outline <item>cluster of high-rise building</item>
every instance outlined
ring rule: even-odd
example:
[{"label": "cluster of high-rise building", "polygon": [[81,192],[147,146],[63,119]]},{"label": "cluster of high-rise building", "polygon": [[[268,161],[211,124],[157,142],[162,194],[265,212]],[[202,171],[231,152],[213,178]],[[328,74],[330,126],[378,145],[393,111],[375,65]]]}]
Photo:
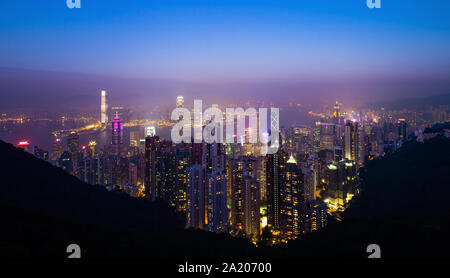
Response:
[{"label": "cluster of high-rise building", "polygon": [[[339,213],[347,207],[351,199],[359,192],[358,183],[359,170],[368,160],[375,159],[395,150],[406,140],[411,129],[407,119],[393,117],[381,111],[369,111],[357,113],[342,113],[340,104],[336,103],[331,112],[312,126],[294,126],[280,129],[281,146],[277,153],[262,155],[257,144],[250,144],[247,139],[240,143],[175,143],[157,136],[155,126],[142,127],[138,130],[129,131],[129,145],[124,146],[124,130],[119,107],[112,114],[107,110],[106,91],[101,91],[101,124],[110,128],[111,140],[106,146],[101,147],[94,140],[85,146],[80,146],[78,133],[68,134],[65,146],[59,138],[55,140],[52,154],[35,147],[35,155],[44,159],[51,159],[58,166],[88,183],[102,185],[111,189],[120,190],[135,197],[164,200],[186,216],[186,227],[246,237],[257,243],[263,235],[270,235],[270,242],[275,244],[289,241],[325,227],[330,216],[339,219]],[[184,107],[184,98],[177,97],[176,107]]]}]

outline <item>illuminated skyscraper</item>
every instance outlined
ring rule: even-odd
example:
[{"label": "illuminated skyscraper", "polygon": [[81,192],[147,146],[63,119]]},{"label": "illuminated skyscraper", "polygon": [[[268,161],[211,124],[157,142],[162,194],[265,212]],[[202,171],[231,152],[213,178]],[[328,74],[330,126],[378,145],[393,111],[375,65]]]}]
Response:
[{"label": "illuminated skyscraper", "polygon": [[215,142],[211,144],[203,143],[202,150],[202,165],[206,166],[206,169],[209,174],[213,171],[223,171],[225,168],[225,155],[224,148],[223,144],[217,143]]},{"label": "illuminated skyscraper", "polygon": [[337,101],[334,107],[333,117],[333,121],[335,124],[335,136],[336,144],[339,145],[344,145],[343,141],[344,133],[344,124],[345,124],[342,116],[340,106],[338,102]]},{"label": "illuminated skyscraper", "polygon": [[281,227],[280,217],[282,201],[281,190],[282,183],[283,179],[282,175],[282,171],[284,171],[286,159],[286,153],[280,150],[276,153],[267,155],[266,169],[267,199],[268,219],[268,223],[272,230],[279,231]]},{"label": "illuminated skyscraper", "polygon": [[159,138],[155,136],[156,137],[146,137],[145,142],[145,170],[144,179],[145,193],[146,197],[155,201],[156,195],[156,151],[157,145],[159,141]]},{"label": "illuminated skyscraper", "polygon": [[88,146],[87,153],[88,151],[88,156],[91,157],[92,157],[96,154],[96,150],[97,142],[93,140],[91,140],[90,142],[89,140]]},{"label": "illuminated skyscraper", "polygon": [[363,125],[358,128],[358,148],[357,167],[357,168],[359,172],[359,168],[363,167],[365,162],[366,157],[368,153],[369,145],[369,138],[366,134],[365,130],[364,125]]},{"label": "illuminated skyscraper", "polygon": [[244,215],[245,213],[244,192],[246,184],[245,177],[251,177],[256,176],[257,166],[257,160],[253,157],[242,156],[232,162],[232,167],[231,171],[232,175],[231,190],[231,223],[233,227],[242,230],[244,227]]},{"label": "illuminated skyscraper", "polygon": [[343,159],[344,157],[344,148],[341,146],[335,146],[334,149],[334,157],[333,161],[339,161]]},{"label": "illuminated skyscraper", "polygon": [[335,141],[335,124],[331,123],[317,122],[316,124],[320,129],[320,149],[323,150],[333,150]]},{"label": "illuminated skyscraper", "polygon": [[204,174],[205,170],[202,165],[194,165],[187,170],[188,174],[188,179],[186,191],[186,226],[199,229],[206,229],[206,213],[205,190],[205,183]]},{"label": "illuminated skyscraper", "polygon": [[139,135],[139,131],[130,131],[130,147],[134,148],[138,148],[140,139]]},{"label": "illuminated skyscraper", "polygon": [[178,211],[186,211],[186,196],[187,174],[187,170],[190,164],[190,154],[188,148],[180,148],[182,149],[177,149],[176,158],[177,167],[176,172],[176,186],[174,195],[175,201],[175,205]]},{"label": "illuminated skyscraper", "polygon": [[222,172],[218,171],[214,171],[208,174],[207,185],[208,194],[207,209],[208,230],[214,232],[218,233],[225,232],[227,229],[228,212],[226,204],[227,204],[226,179],[226,175]]},{"label": "illuminated skyscraper", "polygon": [[341,123],[341,116],[340,107],[338,102],[336,102],[335,106],[334,104],[333,120],[336,125],[340,125]]},{"label": "illuminated skyscraper", "polygon": [[355,163],[345,159],[340,161],[336,161],[332,163],[327,166],[325,175],[326,191],[327,200],[329,207],[333,210],[343,211],[346,205],[350,199],[354,196],[355,192],[355,177],[356,167]]},{"label": "illuminated skyscraper", "polygon": [[203,150],[203,143],[193,143],[189,145],[193,146],[192,147],[191,152],[191,163],[194,164],[202,164]]},{"label": "illuminated skyscraper", "polygon": [[123,143],[123,125],[121,120],[119,117],[115,117],[112,122],[111,131],[112,137],[111,142],[113,149],[113,150],[116,154],[119,153]]},{"label": "illuminated skyscraper", "polygon": [[397,126],[398,124],[398,139],[401,140],[406,140],[407,138],[407,123],[404,118],[400,118],[398,121]]},{"label": "illuminated skyscraper", "polygon": [[175,149],[172,145],[172,141],[162,140],[157,144],[156,153],[156,168],[156,188],[155,186],[156,191],[154,192],[157,198],[165,200],[171,205],[176,206],[176,186],[177,158]]},{"label": "illuminated skyscraper", "polygon": [[78,133],[74,132],[71,132],[67,137],[67,148],[73,159],[74,159],[79,150],[79,137]]},{"label": "illuminated skyscraper", "polygon": [[129,184],[133,185],[137,185],[138,179],[138,171],[137,162],[134,160],[130,160],[129,167],[129,178],[128,180]]},{"label": "illuminated skyscraper", "polygon": [[309,225],[308,230],[309,232],[318,230],[323,228],[326,227],[327,223],[327,208],[326,204],[321,202],[314,201],[309,203],[307,208],[307,212],[309,219]]},{"label": "illuminated skyscraper", "polygon": [[305,201],[308,202],[314,201],[316,198],[316,189],[317,187],[319,174],[318,159],[317,155],[315,153],[311,153],[308,158],[305,164],[303,169],[304,181]]},{"label": "illuminated skyscraper", "polygon": [[320,150],[320,129],[316,127],[316,128],[313,129],[313,141],[312,148],[314,152],[319,152]]},{"label": "illuminated skyscraper", "polygon": [[107,92],[104,90],[102,90],[101,93],[101,122],[102,124],[106,124],[108,121],[108,111],[107,96]]},{"label": "illuminated skyscraper", "polygon": [[256,171],[253,171],[252,175],[249,174],[252,172],[246,172],[244,175],[244,179],[242,191],[243,199],[243,229],[248,237],[252,239],[258,239],[260,232],[260,198],[260,187],[258,182],[256,178]]},{"label": "illuminated skyscraper", "polygon": [[346,123],[344,133],[344,154],[346,159],[356,162],[358,158],[359,149],[358,145],[359,141],[358,134],[358,123],[356,122],[350,122],[350,121]]},{"label": "illuminated skyscraper", "polygon": [[53,160],[57,161],[62,154],[63,152],[62,140],[60,138],[56,138],[53,144],[53,149],[51,157],[52,159]]},{"label": "illuminated skyscraper", "polygon": [[282,203],[280,216],[281,218],[281,225],[282,237],[283,239],[292,240],[296,238],[304,232],[304,223],[305,201],[303,175],[292,155],[287,161],[283,173],[283,181],[280,188]]},{"label": "illuminated skyscraper", "polygon": [[261,201],[264,202],[267,200],[267,196],[266,179],[266,162],[265,157],[259,157],[257,160],[257,169],[256,174],[257,180],[259,184],[261,191]]},{"label": "illuminated skyscraper", "polygon": [[97,156],[90,158],[86,158],[86,167],[85,171],[86,177],[85,181],[91,184],[104,184],[105,159],[98,155]]}]

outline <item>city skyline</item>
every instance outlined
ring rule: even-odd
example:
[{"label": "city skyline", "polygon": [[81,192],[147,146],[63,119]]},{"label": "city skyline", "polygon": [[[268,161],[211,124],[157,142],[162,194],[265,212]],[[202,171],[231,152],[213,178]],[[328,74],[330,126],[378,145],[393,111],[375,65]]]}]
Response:
[{"label": "city skyline", "polygon": [[[0,257],[123,258],[152,257],[144,268],[165,268],[160,262],[177,264],[164,270],[182,273],[197,268],[208,275],[221,270],[219,266],[201,264],[203,259],[224,260],[253,260],[258,269],[248,270],[249,263],[242,264],[243,272],[268,272],[279,263],[303,273],[303,268],[312,268],[306,258],[319,258],[317,271],[327,264],[324,258],[375,258],[448,256],[450,175],[450,2],[445,0],[382,1],[381,7],[371,8],[367,0],[138,0],[134,1],[82,0],[79,8],[70,7],[70,0],[27,1],[16,0],[3,3],[0,16],[0,215],[6,225],[0,229]],[[238,272],[231,263],[230,272]],[[190,260],[199,259],[196,266]]]},{"label": "city skyline", "polygon": [[[342,214],[350,207],[352,198],[361,194],[360,170],[373,160],[380,160],[400,150],[412,142],[424,142],[438,136],[430,131],[430,125],[449,124],[449,105],[430,106],[424,110],[404,110],[368,109],[356,111],[337,102],[326,109],[308,113],[316,121],[308,125],[293,125],[279,128],[277,122],[275,131],[271,129],[270,141],[278,147],[275,152],[266,153],[261,151],[265,143],[251,140],[252,127],[249,113],[249,123],[242,122],[242,141],[237,140],[236,135],[224,141],[196,141],[192,138],[186,142],[176,143],[173,138],[161,136],[155,126],[176,127],[177,121],[159,120],[149,125],[127,119],[124,107],[110,106],[106,98],[108,94],[104,89],[99,94],[98,116],[92,120],[95,124],[73,129],[54,131],[55,139],[50,152],[34,144],[29,140],[21,140],[16,146],[60,168],[84,182],[105,188],[109,191],[122,192],[136,198],[142,198],[153,201],[162,200],[186,217],[185,227],[248,238],[256,245],[265,244],[271,245],[285,244],[317,230],[326,228],[328,220],[342,222]],[[22,119],[18,122],[3,115],[5,126],[17,125],[21,127],[24,122],[38,122],[42,120]],[[192,122],[203,132],[207,131],[210,121],[202,120],[203,114],[199,113],[200,118]],[[179,95],[172,102],[174,110],[185,109],[184,97]],[[89,138],[89,144],[83,145],[79,137],[83,133],[91,138],[96,134],[103,134],[100,142]],[[448,129],[443,129],[440,136],[449,137]],[[183,126],[183,136],[186,128],[192,128],[190,123]],[[200,109],[194,105],[193,111]],[[431,119],[426,118],[430,112]]]}]

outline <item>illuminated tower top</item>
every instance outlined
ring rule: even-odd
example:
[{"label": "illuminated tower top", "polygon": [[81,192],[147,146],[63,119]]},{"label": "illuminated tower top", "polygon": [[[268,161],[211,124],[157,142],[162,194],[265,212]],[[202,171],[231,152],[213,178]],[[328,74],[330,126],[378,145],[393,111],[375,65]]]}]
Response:
[{"label": "illuminated tower top", "polygon": [[154,137],[156,134],[156,130],[155,126],[149,126],[145,127],[145,136],[148,137]]},{"label": "illuminated tower top", "polygon": [[341,124],[341,119],[340,106],[338,102],[336,100],[336,104],[334,106],[334,111],[333,116],[335,124]]},{"label": "illuminated tower top", "polygon": [[291,154],[287,162],[287,163],[292,164],[297,164],[297,162],[295,158],[294,158],[292,154]]}]

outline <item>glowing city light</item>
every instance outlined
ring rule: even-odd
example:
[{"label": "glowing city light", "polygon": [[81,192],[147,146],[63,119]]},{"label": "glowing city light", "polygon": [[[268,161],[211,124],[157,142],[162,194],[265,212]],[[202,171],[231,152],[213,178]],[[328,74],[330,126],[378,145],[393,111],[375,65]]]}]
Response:
[{"label": "glowing city light", "polygon": [[30,145],[30,142],[28,141],[20,141],[18,144],[18,146],[26,146]]}]

